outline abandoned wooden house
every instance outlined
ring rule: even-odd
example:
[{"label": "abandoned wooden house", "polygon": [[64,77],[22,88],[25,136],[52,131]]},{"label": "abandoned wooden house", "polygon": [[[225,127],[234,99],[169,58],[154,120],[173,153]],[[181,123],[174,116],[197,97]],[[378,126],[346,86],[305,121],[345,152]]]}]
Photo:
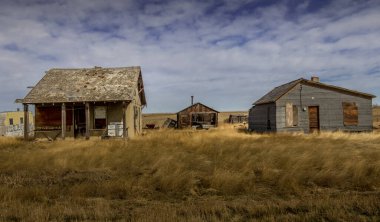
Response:
[{"label": "abandoned wooden house", "polygon": [[302,78],[277,87],[255,102],[253,106],[249,111],[249,129],[257,132],[272,131],[280,132],[283,131],[295,131],[310,132],[322,130],[337,131],[337,130],[346,131],[372,131],[372,99],[376,96],[344,88],[326,84],[320,82],[318,77],[312,77],[310,81]]},{"label": "abandoned wooden house", "polygon": [[217,127],[218,123],[218,114],[219,112],[201,103],[196,103],[182,110],[177,113],[177,127],[180,128],[184,128],[191,127],[207,129],[210,128]]},{"label": "abandoned wooden house", "polygon": [[[84,137],[87,139],[91,136],[114,137],[121,137],[125,138],[132,137],[142,132],[142,109],[146,104],[142,75],[140,67],[104,68],[97,67],[93,68],[67,69],[50,69],[45,75],[31,90],[24,99],[15,101],[23,103],[25,113],[28,113],[28,105],[34,105],[35,109],[35,137],[46,137],[54,139],[57,137],[65,138],[66,137]],[[27,139],[28,135],[26,132],[23,136]],[[27,118],[25,114],[25,123],[28,123]]]}]

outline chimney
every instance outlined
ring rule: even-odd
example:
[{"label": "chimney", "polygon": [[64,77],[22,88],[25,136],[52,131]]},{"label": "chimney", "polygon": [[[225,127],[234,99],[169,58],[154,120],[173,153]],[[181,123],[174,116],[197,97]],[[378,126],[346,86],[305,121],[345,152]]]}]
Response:
[{"label": "chimney", "polygon": [[18,107],[17,109],[18,113],[20,110]]},{"label": "chimney", "polygon": [[193,105],[193,100],[194,96],[191,96],[191,105]]},{"label": "chimney", "polygon": [[312,76],[311,79],[311,81],[316,82],[320,82],[320,80],[318,76]]}]

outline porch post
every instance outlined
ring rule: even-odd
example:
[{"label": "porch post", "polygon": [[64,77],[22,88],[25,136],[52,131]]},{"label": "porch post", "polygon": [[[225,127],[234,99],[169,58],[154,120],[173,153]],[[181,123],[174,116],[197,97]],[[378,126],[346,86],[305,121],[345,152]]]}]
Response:
[{"label": "porch post", "polygon": [[127,105],[125,101],[123,101],[122,106],[122,111],[123,119],[122,117],[123,127],[123,139],[126,139],[127,138],[127,134],[126,119],[126,107]]},{"label": "porch post", "polygon": [[87,141],[90,137],[90,130],[89,132],[90,124],[90,111],[89,104],[87,101],[85,104],[85,114],[86,124],[86,128],[85,135]]},{"label": "porch post", "polygon": [[65,103],[62,103],[61,110],[62,111],[61,116],[61,137],[64,141],[65,138],[66,128],[66,108]]},{"label": "porch post", "polygon": [[28,141],[29,137],[29,119],[28,104],[23,104],[24,108],[24,140],[27,141]]}]

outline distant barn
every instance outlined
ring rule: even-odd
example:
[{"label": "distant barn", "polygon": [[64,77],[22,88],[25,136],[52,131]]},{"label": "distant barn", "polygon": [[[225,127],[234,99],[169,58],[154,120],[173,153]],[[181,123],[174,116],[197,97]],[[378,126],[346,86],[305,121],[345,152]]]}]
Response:
[{"label": "distant barn", "polygon": [[246,115],[236,115],[230,114],[228,119],[228,123],[232,124],[241,123],[247,123],[248,121],[248,116]]},{"label": "distant barn", "polygon": [[295,131],[310,132],[322,130],[327,130],[334,131],[338,130],[347,131],[372,131],[372,100],[375,96],[373,95],[344,88],[325,84],[320,82],[318,77],[312,77],[311,81],[302,78],[277,87],[255,102],[249,113],[249,129],[255,131],[261,132],[270,131]]},{"label": "distant barn", "polygon": [[219,112],[201,103],[196,103],[182,110],[177,113],[177,127],[180,128],[195,127],[206,128],[217,127],[218,125],[218,114]]},{"label": "distant barn", "polygon": [[374,106],[373,109],[373,124],[374,128],[379,129],[380,129],[380,106]]},{"label": "distant barn", "polygon": [[[125,138],[134,136],[141,133],[142,129],[142,109],[146,104],[144,89],[141,71],[141,67],[104,68],[97,67],[93,68],[67,69],[50,69],[46,74],[32,89],[25,98],[17,101],[24,104],[25,114],[28,110],[28,105],[34,105],[35,109],[35,137],[45,137],[54,139],[58,137],[64,138],[67,137],[84,137],[88,139],[91,136],[114,137],[121,137]],[[28,123],[27,114],[25,117],[25,123]],[[25,132],[25,139],[29,135]]]}]

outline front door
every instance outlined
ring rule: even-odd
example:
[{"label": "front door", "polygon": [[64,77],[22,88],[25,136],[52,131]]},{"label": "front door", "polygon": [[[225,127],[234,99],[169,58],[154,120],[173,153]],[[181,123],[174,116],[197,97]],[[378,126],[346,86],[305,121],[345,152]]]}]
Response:
[{"label": "front door", "polygon": [[75,138],[85,136],[86,128],[85,108],[84,106],[75,106],[74,109],[74,136]]},{"label": "front door", "polygon": [[317,106],[310,106],[308,107],[309,121],[309,132],[312,133],[316,131],[319,131],[320,127],[319,118],[319,107]]}]

